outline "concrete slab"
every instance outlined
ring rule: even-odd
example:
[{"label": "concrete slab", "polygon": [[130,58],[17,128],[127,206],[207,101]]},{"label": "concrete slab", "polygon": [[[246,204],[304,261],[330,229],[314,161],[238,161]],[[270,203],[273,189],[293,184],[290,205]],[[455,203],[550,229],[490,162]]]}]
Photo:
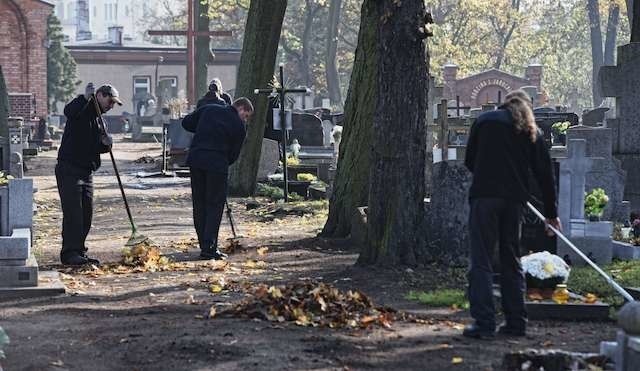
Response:
[{"label": "concrete slab", "polygon": [[0,301],[6,301],[10,300],[43,297],[60,295],[66,293],[66,289],[60,277],[59,271],[40,271],[38,275],[38,285],[34,287],[0,287]]},{"label": "concrete slab", "polygon": [[32,254],[26,261],[25,265],[20,266],[4,265],[0,266],[0,286],[5,287],[35,287],[38,283],[38,265],[35,258]]}]

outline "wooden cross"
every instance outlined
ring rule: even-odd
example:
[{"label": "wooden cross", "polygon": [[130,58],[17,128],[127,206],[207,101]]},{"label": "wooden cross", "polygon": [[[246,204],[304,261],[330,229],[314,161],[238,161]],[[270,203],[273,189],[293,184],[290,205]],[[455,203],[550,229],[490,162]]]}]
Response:
[{"label": "wooden cross", "polygon": [[188,10],[187,14],[188,18],[187,25],[187,30],[149,30],[147,31],[150,36],[165,36],[169,35],[176,36],[187,36],[187,100],[190,105],[195,105],[197,100],[195,88],[195,38],[201,36],[232,36],[232,31],[196,31],[195,28],[197,14],[194,8],[194,0],[187,0],[188,6]]}]

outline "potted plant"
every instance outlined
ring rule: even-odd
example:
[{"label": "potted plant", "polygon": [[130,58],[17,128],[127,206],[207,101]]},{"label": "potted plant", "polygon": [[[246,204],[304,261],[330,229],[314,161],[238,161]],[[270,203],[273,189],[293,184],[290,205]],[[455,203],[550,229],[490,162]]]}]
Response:
[{"label": "potted plant", "polygon": [[537,296],[539,300],[550,298],[556,285],[566,283],[570,272],[570,267],[562,258],[547,251],[543,251],[523,256],[521,259],[521,264],[525,274],[528,296],[534,298]]},{"label": "potted plant", "polygon": [[566,121],[562,122],[557,122],[552,125],[553,135],[555,142],[564,145],[566,145],[566,132],[570,125],[570,121]]},{"label": "potted plant", "polygon": [[602,188],[595,188],[590,192],[585,194],[585,200],[584,205],[585,209],[585,213],[587,217],[590,221],[599,221],[602,216],[605,207],[609,200],[609,199],[605,192]]}]

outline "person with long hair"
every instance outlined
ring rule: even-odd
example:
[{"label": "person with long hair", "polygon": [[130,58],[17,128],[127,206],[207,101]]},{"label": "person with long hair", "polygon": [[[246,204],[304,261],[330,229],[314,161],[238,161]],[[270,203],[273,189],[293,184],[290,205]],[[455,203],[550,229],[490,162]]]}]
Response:
[{"label": "person with long hair", "polygon": [[508,94],[504,103],[496,110],[484,113],[477,118],[471,128],[466,152],[465,165],[474,174],[469,192],[470,212],[469,226],[470,238],[470,265],[468,274],[470,311],[475,323],[464,328],[463,335],[475,338],[490,338],[495,336],[496,323],[492,289],[493,279],[492,259],[494,248],[498,246],[501,272],[500,277],[501,301],[506,323],[499,328],[498,333],[511,336],[524,336],[526,329],[526,313],[524,301],[525,287],[524,275],[520,261],[520,228],[524,205],[530,199],[529,174],[533,174],[542,192],[546,222],[560,230],[560,221],[557,215],[556,194],[552,162],[541,132],[535,122],[530,98],[524,91],[518,90]]}]

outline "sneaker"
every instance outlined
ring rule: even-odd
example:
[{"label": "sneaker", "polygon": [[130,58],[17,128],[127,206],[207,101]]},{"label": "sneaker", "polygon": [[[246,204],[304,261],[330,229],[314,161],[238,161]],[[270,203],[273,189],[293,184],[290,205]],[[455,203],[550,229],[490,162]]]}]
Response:
[{"label": "sneaker", "polygon": [[86,255],[86,252],[84,252],[80,255],[83,257],[88,260],[88,264],[99,265],[100,265],[100,261],[97,259],[91,258]]},{"label": "sneaker", "polygon": [[498,330],[499,334],[507,336],[522,337],[526,336],[526,330],[523,328],[518,328],[513,326],[505,325],[501,325]]},{"label": "sneaker", "polygon": [[472,338],[481,339],[491,339],[495,337],[495,332],[492,330],[482,328],[474,324],[475,325],[470,325],[465,327],[463,331],[463,336]]},{"label": "sneaker", "polygon": [[225,260],[228,256],[217,249],[208,249],[206,250],[201,250],[200,258],[204,260]]},{"label": "sneaker", "polygon": [[89,260],[85,257],[78,253],[71,253],[61,257],[61,263],[64,265],[79,266],[89,264]]}]

